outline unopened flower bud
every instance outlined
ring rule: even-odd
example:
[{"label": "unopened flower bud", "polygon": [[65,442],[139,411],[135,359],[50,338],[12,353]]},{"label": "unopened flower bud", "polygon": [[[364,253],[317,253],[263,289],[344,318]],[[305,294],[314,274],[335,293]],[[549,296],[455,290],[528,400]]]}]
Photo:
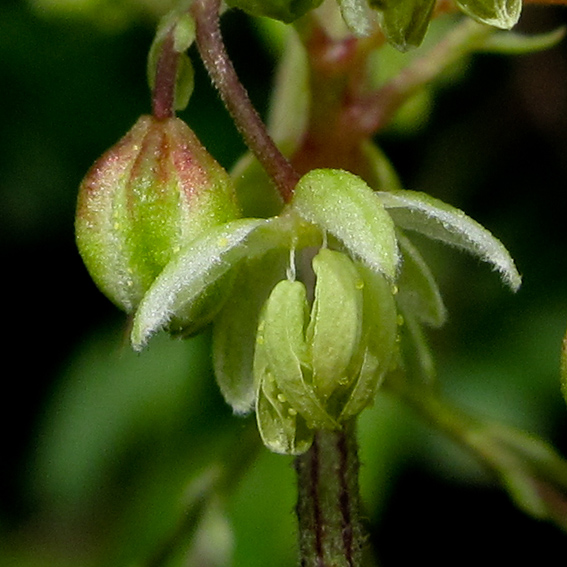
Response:
[{"label": "unopened flower bud", "polygon": [[177,117],[159,120],[151,116],[142,116],[125,137],[96,161],[82,182],[79,193],[76,223],[76,234],[79,251],[95,283],[116,305],[128,312],[133,311],[155,278],[178,251],[209,228],[236,218],[239,214],[232,182],[225,171],[204,148],[189,127]]},{"label": "unopened flower bud", "polygon": [[282,280],[274,287],[264,307],[258,329],[254,368],[257,391],[256,410],[259,429],[264,443],[275,452],[298,454],[308,449],[315,429],[337,429],[372,403],[381,380],[395,359],[398,321],[391,284],[381,275],[353,261],[344,253],[323,248],[313,259],[313,270],[316,277],[313,306],[309,309],[305,285],[299,281]]},{"label": "unopened flower bud", "polygon": [[321,249],[314,258],[312,264],[316,278],[315,295],[307,333],[313,376],[313,384],[319,397],[324,401],[329,400],[337,389],[347,387],[355,377],[357,370],[356,354],[359,349],[362,331],[363,299],[363,282],[353,262],[345,254],[327,249]]}]

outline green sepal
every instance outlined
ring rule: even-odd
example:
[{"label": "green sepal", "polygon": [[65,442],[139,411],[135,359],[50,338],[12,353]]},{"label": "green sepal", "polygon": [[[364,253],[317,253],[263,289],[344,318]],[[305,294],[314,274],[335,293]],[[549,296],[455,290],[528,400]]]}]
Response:
[{"label": "green sepal", "polygon": [[[319,401],[309,380],[310,371],[308,357],[308,350],[305,338],[305,328],[308,316],[308,303],[304,284],[298,281],[281,280],[274,288],[264,308],[258,331],[257,342],[265,352],[269,373],[273,376],[282,395],[281,402],[286,401],[300,414],[304,417],[310,429],[324,428],[331,429],[337,428],[338,424],[331,418]],[[259,374],[255,361],[255,376]]]},{"label": "green sepal", "polygon": [[518,21],[521,13],[522,5],[522,0],[456,0],[457,5],[468,15],[479,22],[502,29],[511,29]]},{"label": "green sepal", "polygon": [[307,173],[297,184],[292,202],[292,208],[302,217],[335,237],[343,243],[353,257],[359,259],[374,270],[382,273],[392,281],[396,277],[399,258],[395,228],[391,218],[374,192],[362,179],[351,173],[342,170],[318,169]]},{"label": "green sepal", "polygon": [[390,44],[400,51],[406,51],[410,48],[419,46],[425,37],[435,4],[435,0],[371,0],[371,5],[378,9],[380,24]]},{"label": "green sepal", "polygon": [[173,336],[184,338],[190,337],[200,332],[213,321],[223,307],[233,286],[237,270],[230,270],[210,284],[207,288],[206,292],[198,296],[195,301],[182,305],[175,313],[167,324],[167,331]]},{"label": "green sepal", "polygon": [[369,7],[368,0],[337,0],[344,21],[351,32],[358,37],[362,37],[370,35],[374,27],[374,18],[372,12]]},{"label": "green sepal", "polygon": [[360,370],[339,416],[339,421],[343,422],[348,419],[357,415],[366,407],[373,403],[376,392],[386,373],[396,367],[398,352],[398,318],[392,285],[380,274],[363,265],[357,265],[357,269],[363,282],[363,325],[361,343],[363,350],[363,357]]},{"label": "green sepal", "polygon": [[213,327],[212,348],[213,367],[218,385],[227,403],[239,414],[247,413],[253,408],[257,389],[254,379],[254,356],[257,330],[261,310],[275,284],[284,278],[289,259],[289,250],[273,250],[261,257],[244,261],[237,271],[237,277],[230,294],[226,300],[223,308],[215,319]]},{"label": "green sepal", "polygon": [[434,327],[441,327],[445,322],[447,314],[439,289],[432,273],[425,261],[415,246],[403,234],[399,234],[398,241],[402,254],[402,265],[397,283],[398,290],[397,301],[404,311],[410,313],[420,321]]},{"label": "green sepal", "polygon": [[226,0],[228,6],[241,9],[251,15],[258,16],[268,17],[280,20],[286,23],[290,23],[321,4],[323,0]]},{"label": "green sepal", "polygon": [[485,38],[480,45],[475,51],[479,51],[509,55],[516,55],[527,54],[548,49],[558,44],[566,36],[567,27],[563,26],[546,33],[531,35],[513,32],[500,32],[492,34]]},{"label": "green sepal", "polygon": [[246,258],[260,257],[270,250],[277,248],[288,248],[320,245],[321,235],[313,227],[289,210],[288,214],[268,219],[241,219],[211,228],[176,254],[154,281],[143,298],[135,315],[131,335],[131,341],[135,350],[141,350],[152,335],[167,326],[179,313],[190,312],[192,303],[203,301],[203,297],[211,293],[219,279]]},{"label": "green sepal", "polygon": [[435,239],[464,250],[491,264],[500,274],[504,282],[515,292],[521,284],[521,277],[509,253],[499,240],[494,237],[487,229],[469,217],[462,211],[424,193],[411,191],[397,191],[395,192],[379,192],[378,196],[398,226],[405,229],[419,232],[430,238]]},{"label": "green sepal", "polygon": [[244,219],[234,221],[212,228],[199,238],[195,239],[189,246],[179,252],[166,266],[150,287],[141,302],[135,315],[131,335],[131,341],[134,349],[139,350],[144,346],[152,334],[165,327],[177,314],[185,311],[190,304],[202,300],[203,295],[207,294],[213,285],[248,254],[247,242],[254,233],[268,225],[269,221],[254,219]]},{"label": "green sepal", "polygon": [[343,253],[322,248],[312,261],[314,272],[316,276],[315,295],[306,335],[313,375],[313,385],[318,397],[324,402],[329,398],[339,386],[347,387],[354,378],[352,362],[357,353],[361,336],[363,301],[363,282],[350,258]]},{"label": "green sepal", "polygon": [[314,435],[314,430],[307,427],[304,418],[291,406],[277,386],[274,376],[269,370],[268,358],[264,344],[260,343],[256,346],[255,367],[255,374],[257,375],[256,418],[260,435],[265,446],[275,453],[283,454],[296,455],[303,453],[308,450],[312,443]]}]

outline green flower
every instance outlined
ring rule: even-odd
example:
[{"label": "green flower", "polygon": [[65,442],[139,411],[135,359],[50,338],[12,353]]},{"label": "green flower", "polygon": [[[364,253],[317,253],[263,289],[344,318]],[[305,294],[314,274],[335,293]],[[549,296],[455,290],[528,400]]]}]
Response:
[{"label": "green flower", "polygon": [[372,403],[377,389],[386,372],[395,364],[398,322],[392,286],[383,277],[355,263],[344,253],[323,248],[313,257],[312,266],[316,280],[312,305],[308,303],[306,286],[300,281],[281,280],[274,288],[262,311],[259,322],[254,361],[254,376],[257,389],[256,413],[259,428],[264,444],[277,453],[298,454],[309,448],[316,429],[337,429]]},{"label": "green flower", "polygon": [[148,289],[135,314],[131,337],[134,348],[141,349],[155,332],[168,328],[179,313],[187,313],[215,293],[216,286],[227,277],[235,281],[222,308],[213,321],[213,359],[217,381],[226,400],[238,414],[256,410],[259,427],[264,443],[275,452],[298,454],[309,448],[314,430],[321,428],[338,429],[371,403],[384,376],[400,362],[398,329],[403,320],[420,358],[427,356],[419,341],[421,325],[442,325],[446,312],[433,276],[417,250],[403,233],[415,231],[470,252],[493,265],[512,289],[517,289],[521,279],[507,250],[484,228],[457,209],[421,193],[406,191],[375,192],[356,175],[338,170],[312,170],[299,181],[291,203],[279,215],[266,219],[241,219],[210,228],[174,256]]}]

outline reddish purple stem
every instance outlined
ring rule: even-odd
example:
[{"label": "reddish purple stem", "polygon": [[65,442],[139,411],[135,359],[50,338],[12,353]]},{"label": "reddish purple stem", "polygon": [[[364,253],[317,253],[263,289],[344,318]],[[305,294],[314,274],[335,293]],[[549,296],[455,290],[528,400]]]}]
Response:
[{"label": "reddish purple stem", "polygon": [[173,33],[168,33],[162,45],[156,71],[154,88],[152,94],[152,111],[155,118],[159,120],[164,120],[174,116],[175,112],[175,92],[177,76],[178,63],[180,54],[174,48],[174,44]]},{"label": "reddish purple stem", "polygon": [[240,82],[226,51],[220,30],[219,15],[220,0],[195,0],[192,6],[192,10],[196,23],[196,31],[197,45],[203,62],[225,105],[233,119],[246,144],[255,155],[275,184],[284,202],[289,202],[300,176],[279,150],[268,133],[266,127],[253,106],[245,89]]}]

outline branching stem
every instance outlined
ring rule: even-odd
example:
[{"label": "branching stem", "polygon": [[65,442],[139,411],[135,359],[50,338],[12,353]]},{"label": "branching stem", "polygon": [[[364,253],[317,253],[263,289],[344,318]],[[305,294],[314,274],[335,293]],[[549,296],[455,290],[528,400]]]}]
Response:
[{"label": "branching stem", "polygon": [[231,115],[246,144],[255,155],[275,184],[284,202],[289,202],[296,184],[299,179],[299,175],[279,150],[268,133],[266,127],[253,106],[245,89],[239,80],[235,70],[227,54],[220,31],[219,16],[220,0],[195,0],[192,6],[192,11],[196,22],[197,44],[203,62],[226,107]]},{"label": "branching stem", "polygon": [[360,98],[347,109],[346,122],[355,126],[362,135],[371,136],[383,129],[392,119],[401,106],[414,94],[437,77],[444,70],[474,49],[475,42],[492,33],[494,29],[466,18],[461,24],[454,29],[432,49],[421,57],[417,58],[405,68],[395,77],[374,93]]}]

